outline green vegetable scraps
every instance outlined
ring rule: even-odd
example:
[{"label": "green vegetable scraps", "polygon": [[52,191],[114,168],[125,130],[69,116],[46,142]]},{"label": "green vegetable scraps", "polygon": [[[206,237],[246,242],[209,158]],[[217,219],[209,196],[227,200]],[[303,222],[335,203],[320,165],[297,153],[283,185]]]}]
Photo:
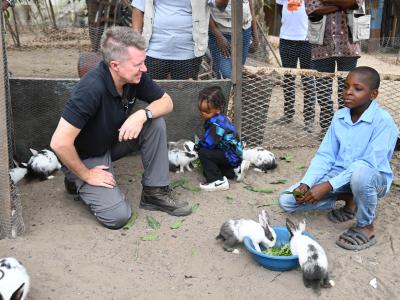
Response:
[{"label": "green vegetable scraps", "polygon": [[250,185],[243,187],[250,191],[254,192],[263,193],[273,193],[273,190],[269,188],[257,188],[253,187]]},{"label": "green vegetable scraps", "polygon": [[129,230],[134,225],[136,220],[138,216],[137,210],[136,212],[135,210],[132,214],[132,215],[128,221],[123,227],[122,229],[125,230]]},{"label": "green vegetable scraps", "polygon": [[285,184],[289,181],[285,179],[281,179],[276,181],[271,182],[271,184]]},{"label": "green vegetable scraps", "polygon": [[193,203],[192,209],[192,213],[196,212],[200,205],[199,203],[195,203],[194,205]]},{"label": "green vegetable scraps", "polygon": [[170,227],[172,229],[176,229],[180,228],[185,220],[186,219],[179,219],[175,221]]},{"label": "green vegetable scraps", "polygon": [[171,188],[174,189],[178,187],[182,187],[184,189],[194,192],[199,192],[200,190],[200,188],[199,187],[195,187],[190,184],[187,179],[176,179],[178,180],[174,180],[170,185]]},{"label": "green vegetable scraps", "polygon": [[304,194],[298,191],[291,191],[293,192],[289,191],[285,191],[281,194],[290,194],[296,197],[299,197],[304,195]]},{"label": "green vegetable scraps", "polygon": [[284,246],[280,247],[271,247],[267,249],[262,251],[262,253],[273,256],[290,256],[292,255],[289,244],[285,244]]},{"label": "green vegetable scraps", "polygon": [[281,160],[285,160],[287,162],[291,162],[293,159],[294,158],[292,154],[288,153],[284,156],[280,157]]},{"label": "green vegetable scraps", "polygon": [[141,238],[142,241],[154,241],[159,239],[158,235],[150,234],[143,236]]},{"label": "green vegetable scraps", "polygon": [[154,218],[150,216],[146,216],[147,221],[149,226],[153,229],[158,230],[161,226],[161,224]]}]

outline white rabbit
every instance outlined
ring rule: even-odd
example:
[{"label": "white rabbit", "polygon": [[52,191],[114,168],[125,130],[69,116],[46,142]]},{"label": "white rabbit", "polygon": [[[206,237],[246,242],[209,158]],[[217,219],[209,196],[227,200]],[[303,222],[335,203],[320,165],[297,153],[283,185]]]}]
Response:
[{"label": "white rabbit", "polygon": [[273,153],[267,150],[262,147],[256,147],[254,148],[244,148],[243,153],[243,159],[246,160],[250,161],[251,165],[253,165],[257,171],[267,172],[267,170],[269,170],[273,169],[277,167],[277,164],[275,156]]},{"label": "white rabbit", "polygon": [[0,259],[0,299],[5,300],[25,300],[29,290],[30,284],[30,280],[27,272],[25,268],[19,261],[12,257],[9,257]]},{"label": "white rabbit", "polygon": [[51,174],[55,171],[61,168],[61,164],[59,162],[56,155],[51,151],[46,149],[39,151],[33,150],[35,149],[30,149],[33,155],[32,155],[27,164],[28,174],[33,177],[36,177],[42,180],[48,179]]},{"label": "white rabbit", "polygon": [[189,140],[182,139],[175,142],[168,142],[168,157],[170,165],[171,170],[175,169],[177,173],[181,172],[183,173],[185,167],[188,171],[192,171],[190,164],[195,161],[198,157],[197,153],[194,149],[195,144]]},{"label": "white rabbit", "polygon": [[285,223],[290,234],[290,247],[292,255],[298,255],[299,263],[303,273],[303,282],[306,287],[311,287],[318,295],[320,291],[320,287],[328,288],[334,286],[334,281],[329,280],[328,267],[328,260],[325,252],[321,245],[310,237],[302,234],[305,230],[306,226],[305,220],[299,223],[299,227],[295,226],[293,222],[287,218]]},{"label": "white rabbit", "polygon": [[17,184],[20,180],[24,178],[28,171],[28,169],[24,167],[17,167],[10,169],[10,172],[9,170],[11,181],[15,184]]},{"label": "white rabbit", "polygon": [[224,240],[223,248],[227,251],[232,252],[237,250],[233,248],[237,243],[242,242],[246,236],[250,238],[254,246],[257,251],[262,252],[259,245],[260,243],[266,248],[273,247],[276,242],[276,234],[273,228],[270,227],[269,222],[269,217],[266,211],[262,209],[262,211],[259,215],[259,223],[256,222],[250,219],[241,219],[237,220],[231,219],[223,223],[220,229],[220,234],[215,238]]}]

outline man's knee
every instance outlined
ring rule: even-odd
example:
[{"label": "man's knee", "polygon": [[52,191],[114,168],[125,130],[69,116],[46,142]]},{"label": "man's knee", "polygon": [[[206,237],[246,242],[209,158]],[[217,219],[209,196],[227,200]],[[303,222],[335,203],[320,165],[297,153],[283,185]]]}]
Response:
[{"label": "man's knee", "polygon": [[99,222],[106,227],[110,229],[119,229],[125,225],[128,221],[131,216],[132,212],[130,207],[124,200],[116,205],[105,211],[99,212],[94,213],[94,214]]},{"label": "man's knee", "polygon": [[376,172],[374,169],[364,165],[359,165],[354,168],[351,178],[350,184],[352,192],[355,193],[361,192],[366,190],[370,184],[372,178]]},{"label": "man's knee", "polygon": [[296,202],[294,197],[292,195],[288,195],[282,194],[279,198],[279,204],[282,209],[287,212],[291,212],[295,211],[296,206]]}]

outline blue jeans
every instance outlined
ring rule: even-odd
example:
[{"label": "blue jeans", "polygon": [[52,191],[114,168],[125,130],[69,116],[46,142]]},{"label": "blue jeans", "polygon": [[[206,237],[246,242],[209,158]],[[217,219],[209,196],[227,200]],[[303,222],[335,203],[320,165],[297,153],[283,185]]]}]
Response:
[{"label": "blue jeans", "polygon": [[[317,97],[320,107],[320,124],[321,128],[326,129],[329,127],[333,114],[332,85],[333,79],[330,77],[316,77],[316,84]],[[356,67],[357,63],[358,57],[329,57],[323,59],[313,60],[313,66],[317,71],[321,72],[334,73],[337,66],[337,71],[351,71]],[[343,94],[344,84],[345,79],[338,77],[338,95],[339,109],[344,106],[343,98]]]},{"label": "blue jeans", "polygon": [[[280,194],[279,203],[282,209],[289,212],[312,210],[321,210],[334,209],[335,207],[336,195],[343,193],[352,193],[357,207],[356,216],[357,226],[364,227],[372,223],[375,218],[377,199],[383,197],[386,193],[387,186],[386,177],[381,173],[375,169],[365,166],[360,166],[354,169],[350,182],[334,191],[329,193],[318,202],[313,204],[297,204],[293,195],[285,194]],[[320,181],[320,183],[325,182],[339,173],[336,172],[330,172],[323,177]],[[292,191],[301,184],[299,182],[287,189],[287,191]]]},{"label": "blue jeans", "polygon": [[[213,62],[213,69],[218,79],[222,79],[231,78],[232,66],[231,61],[231,57],[226,58],[222,54],[217,44],[215,37],[212,32],[209,32],[209,48],[212,56]],[[252,32],[252,28],[251,27],[243,31],[243,43],[242,64],[244,65],[249,52]],[[224,36],[231,45],[231,34],[223,33]]]}]

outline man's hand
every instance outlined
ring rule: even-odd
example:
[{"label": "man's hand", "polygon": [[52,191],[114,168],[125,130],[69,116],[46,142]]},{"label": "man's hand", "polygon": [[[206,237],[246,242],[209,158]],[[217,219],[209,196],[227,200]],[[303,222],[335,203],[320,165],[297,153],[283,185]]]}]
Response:
[{"label": "man's hand", "polygon": [[332,190],[332,187],[329,182],[324,182],[314,186],[306,192],[304,196],[303,195],[302,203],[315,203],[319,202],[322,198]]},{"label": "man's hand", "polygon": [[259,44],[259,39],[258,34],[255,30],[255,33],[254,31],[252,37],[252,41],[249,51],[251,53],[255,53],[257,51]]},{"label": "man's hand", "polygon": [[120,142],[135,139],[138,137],[143,127],[143,125],[146,121],[147,119],[145,111],[141,109],[130,116],[123,124],[119,130],[119,136],[118,138]]},{"label": "man's hand", "polygon": [[100,165],[95,167],[91,169],[90,168],[86,177],[85,175],[84,181],[89,184],[95,186],[99,186],[109,188],[113,188],[117,185],[115,181],[112,173],[108,171],[109,167],[104,165]]},{"label": "man's hand", "polygon": [[309,189],[308,185],[301,183],[298,187],[293,190],[293,192],[298,192],[302,194],[303,196],[299,196],[295,197],[297,203],[300,204],[304,202],[304,197],[305,194]]}]

